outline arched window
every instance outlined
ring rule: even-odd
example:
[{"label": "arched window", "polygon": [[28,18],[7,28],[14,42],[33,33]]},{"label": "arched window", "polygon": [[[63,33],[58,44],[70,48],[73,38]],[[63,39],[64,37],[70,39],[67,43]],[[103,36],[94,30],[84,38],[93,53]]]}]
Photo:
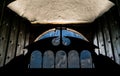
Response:
[{"label": "arched window", "polygon": [[30,62],[30,66],[28,67],[33,68],[41,68],[42,67],[41,63],[42,65],[42,53],[40,51],[36,50],[32,52]]},{"label": "arched window", "polygon": [[43,56],[43,68],[54,68],[54,53],[51,51],[46,51]]},{"label": "arched window", "polygon": [[45,32],[38,36],[35,40],[36,41],[50,37],[52,37],[56,36],[60,37],[61,34],[60,34],[62,30],[62,38],[64,41],[65,36],[68,36],[82,39],[88,41],[82,34],[74,30],[68,28],[60,30],[61,29],[57,29],[53,28],[54,29],[51,29]]},{"label": "arched window", "polygon": [[56,57],[55,64],[56,68],[67,68],[67,56],[65,52],[66,51],[61,51],[63,50],[59,51],[56,53]]},{"label": "arched window", "polygon": [[68,68],[80,68],[80,66],[79,53],[75,50],[71,50],[68,54]]},{"label": "arched window", "polygon": [[[75,49],[77,48],[70,49],[72,50],[60,49],[56,50],[56,52],[55,52],[52,50],[48,48],[48,50],[45,50],[41,55],[40,51],[33,51],[33,53],[31,55],[30,68],[42,68],[40,67],[47,68],[81,68],[79,67],[84,68],[92,68],[92,61],[91,63],[92,59],[90,58],[92,58],[90,52],[86,50],[83,50],[80,54],[80,56],[78,52],[80,51]],[[71,44],[71,40],[65,36],[67,36],[72,37],[80,39],[87,41],[88,41],[82,34],[74,30],[68,28],[62,29],[58,29],[54,28],[52,29],[51,29],[45,32],[36,38],[34,42],[44,39],[51,37],[57,36],[57,37],[52,39],[51,42],[53,46],[59,46],[61,38],[62,40],[62,45],[66,46],[66,47],[70,45]],[[76,42],[75,46],[76,44],[79,48],[81,46],[77,45],[77,43]],[[43,54],[43,58],[42,56]]]},{"label": "arched window", "polygon": [[91,53],[87,50],[83,50],[80,54],[80,56],[81,68],[92,68],[93,64],[92,65],[92,60]]}]

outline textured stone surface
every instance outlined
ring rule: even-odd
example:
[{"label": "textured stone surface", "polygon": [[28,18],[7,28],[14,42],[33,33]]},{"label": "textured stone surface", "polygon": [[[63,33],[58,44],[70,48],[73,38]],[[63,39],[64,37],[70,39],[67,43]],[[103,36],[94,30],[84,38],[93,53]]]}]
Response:
[{"label": "textured stone surface", "polygon": [[76,23],[88,23],[93,22],[96,18],[100,16],[111,8],[114,4],[108,0],[17,0],[13,2],[8,5],[9,8],[21,16],[28,19],[31,23],[36,24],[36,23],[45,24],[59,24]]}]

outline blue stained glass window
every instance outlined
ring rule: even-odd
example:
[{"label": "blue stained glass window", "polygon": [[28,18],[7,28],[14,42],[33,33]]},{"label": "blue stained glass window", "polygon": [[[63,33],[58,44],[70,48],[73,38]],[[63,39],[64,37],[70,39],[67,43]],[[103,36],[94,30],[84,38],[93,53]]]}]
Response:
[{"label": "blue stained glass window", "polygon": [[[55,68],[53,67],[60,68],[67,68],[67,64],[68,64],[68,68],[91,68],[92,66],[92,62],[90,61],[93,61],[89,59],[91,59],[91,53],[89,51],[85,50],[80,53],[80,58],[79,55],[74,49],[70,49],[75,51],[70,51],[68,54],[68,59],[66,54],[64,49],[60,49],[60,50],[64,50],[64,51],[58,51],[55,56],[54,53],[51,51],[49,51],[45,50],[47,51],[43,54],[43,58],[42,60],[42,55],[40,51],[37,50],[32,53],[31,55],[30,68],[41,68],[43,65],[43,68]],[[49,32],[47,32],[38,37],[36,41],[50,37],[58,36],[58,37],[52,40],[53,45],[59,46],[57,45],[59,45],[61,32],[59,29],[54,29],[56,30],[52,30],[50,31],[49,29]],[[67,36],[79,38],[85,40],[87,39],[82,35],[74,31],[74,32],[70,30],[62,30],[62,44],[66,46],[70,44],[71,43],[70,39],[69,39],[64,36]],[[50,50],[49,48],[48,50]],[[80,65],[81,63],[81,67]]]},{"label": "blue stained glass window", "polygon": [[92,60],[91,53],[87,50],[83,50],[80,54],[80,56],[81,68],[92,68],[93,64],[92,65]]},{"label": "blue stained glass window", "polygon": [[54,68],[54,53],[51,51],[46,51],[43,56],[43,68]]},{"label": "blue stained glass window", "polygon": [[31,55],[30,64],[30,68],[41,68],[42,66],[41,67],[42,59],[42,53],[40,51],[36,50],[37,51],[33,51]]},{"label": "blue stained glass window", "polygon": [[79,53],[75,50],[73,50],[69,52],[68,55],[68,68],[80,68],[80,64]]}]

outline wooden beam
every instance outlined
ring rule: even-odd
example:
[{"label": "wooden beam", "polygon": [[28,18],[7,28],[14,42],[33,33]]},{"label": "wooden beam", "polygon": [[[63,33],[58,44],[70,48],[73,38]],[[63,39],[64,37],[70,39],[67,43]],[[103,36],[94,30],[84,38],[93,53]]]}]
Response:
[{"label": "wooden beam", "polygon": [[9,37],[10,27],[10,21],[8,16],[4,16],[3,22],[1,27],[0,30],[0,66],[3,66],[4,65],[4,61],[6,57],[6,53],[8,44]]},{"label": "wooden beam", "polygon": [[106,16],[103,16],[103,18],[101,22],[103,23],[103,32],[104,40],[106,51],[107,56],[114,60],[114,57],[113,56],[111,42],[110,35],[108,27],[108,24],[106,20],[107,20]]},{"label": "wooden beam", "polygon": [[115,18],[115,14],[114,16],[115,13],[112,13],[115,11],[110,11],[107,17],[109,22],[110,33],[111,37],[110,37],[112,42],[113,54],[114,54],[116,63],[120,64],[120,59],[119,55],[120,51],[120,44],[118,40],[119,34],[119,30],[118,25],[119,27],[118,23]]},{"label": "wooden beam", "polygon": [[0,3],[0,10],[1,8],[0,17],[0,27],[2,27],[2,22],[5,10],[5,8],[6,0],[2,1],[0,1],[4,3]]},{"label": "wooden beam", "polygon": [[105,50],[105,45],[104,47],[105,43],[104,45],[104,40],[102,32],[102,25],[100,19],[98,22],[98,29],[99,27],[98,31],[97,35],[98,33],[98,42],[99,46],[100,54],[106,55]]},{"label": "wooden beam", "polygon": [[15,54],[16,46],[17,42],[18,30],[19,29],[18,26],[18,17],[14,16],[13,16],[11,28],[10,37],[8,44],[8,49],[5,63],[7,64],[10,60],[14,58]]},{"label": "wooden beam", "polygon": [[17,45],[16,56],[20,56],[19,55],[24,53],[23,50],[25,43],[25,27],[24,23],[22,19],[20,19],[20,25],[18,26],[20,26],[19,30],[18,41]]}]

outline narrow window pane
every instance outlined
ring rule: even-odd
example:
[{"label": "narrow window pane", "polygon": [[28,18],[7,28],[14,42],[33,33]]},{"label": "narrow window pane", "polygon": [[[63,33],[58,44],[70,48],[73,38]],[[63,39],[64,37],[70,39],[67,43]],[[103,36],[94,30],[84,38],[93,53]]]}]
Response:
[{"label": "narrow window pane", "polygon": [[93,64],[92,65],[92,60],[91,53],[89,51],[85,50],[83,50],[80,55],[81,68],[92,68]]},{"label": "narrow window pane", "polygon": [[30,68],[41,68],[42,59],[42,55],[41,52],[36,50],[37,51],[33,51],[31,55],[30,66]]},{"label": "narrow window pane", "polygon": [[69,52],[68,55],[68,68],[80,68],[79,57],[79,55],[77,51],[73,50]]},{"label": "narrow window pane", "polygon": [[44,53],[43,60],[43,68],[54,68],[54,53],[51,51],[47,51]]},{"label": "narrow window pane", "polygon": [[55,68],[67,68],[67,57],[65,52],[63,51],[58,51],[56,54],[56,61],[54,62],[56,62],[55,66],[57,67]]}]

